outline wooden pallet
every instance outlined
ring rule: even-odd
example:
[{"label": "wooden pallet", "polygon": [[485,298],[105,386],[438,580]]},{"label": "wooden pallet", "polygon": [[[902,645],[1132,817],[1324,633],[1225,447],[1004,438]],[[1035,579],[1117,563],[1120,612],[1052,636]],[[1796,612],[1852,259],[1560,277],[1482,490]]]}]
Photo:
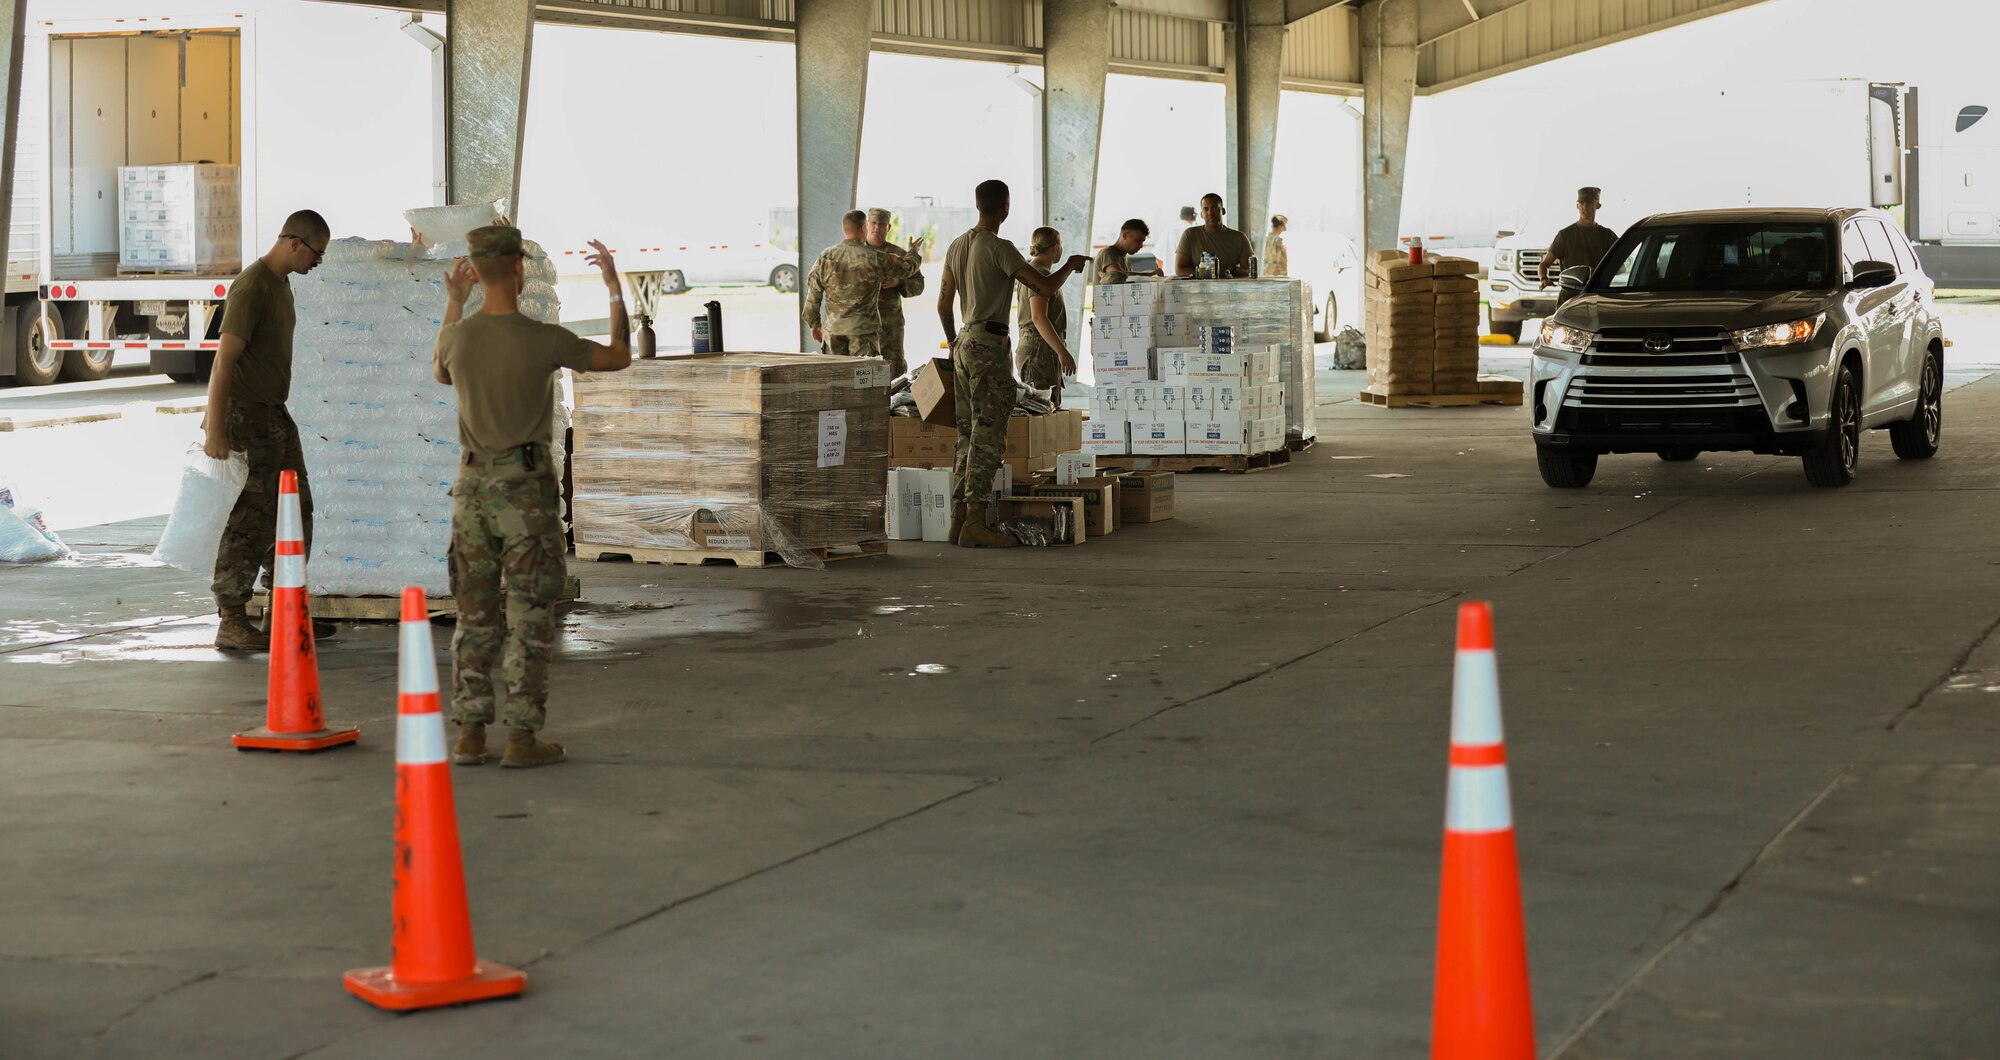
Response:
[{"label": "wooden pallet", "polygon": [[[346,622],[369,621],[401,621],[401,598],[389,596],[314,596],[309,607],[314,618],[324,621]],[[450,596],[434,596],[427,599],[429,615],[433,619],[457,617],[456,601]],[[260,619],[269,606],[268,593],[257,593],[247,605],[247,613],[254,619]],[[573,603],[580,598],[580,579],[568,576],[559,604]]]},{"label": "wooden pallet", "polygon": [[1180,473],[1209,471],[1234,474],[1244,474],[1285,466],[1292,461],[1292,451],[1288,448],[1257,454],[1212,455],[1111,455],[1098,457],[1100,467],[1116,467],[1134,471],[1169,471]]},{"label": "wooden pallet", "polygon": [[[578,559],[592,561],[613,561],[690,566],[727,563],[742,568],[760,568],[786,565],[780,553],[768,550],[692,549],[676,549],[596,544],[579,541],[574,545]],[[871,540],[854,544],[805,549],[824,562],[887,555],[889,548],[887,540]]]},{"label": "wooden pallet", "polygon": [[1374,387],[1367,387],[1358,393],[1358,400],[1364,404],[1385,408],[1422,407],[1430,408],[1465,407],[1481,405],[1518,406],[1523,403],[1522,391],[1484,393],[1392,395],[1384,394]]}]

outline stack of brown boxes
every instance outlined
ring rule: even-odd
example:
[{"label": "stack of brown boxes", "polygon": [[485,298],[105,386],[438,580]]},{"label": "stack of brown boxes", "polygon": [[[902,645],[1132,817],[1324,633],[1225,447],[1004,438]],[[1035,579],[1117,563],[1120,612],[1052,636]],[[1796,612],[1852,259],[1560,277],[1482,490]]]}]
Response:
[{"label": "stack of brown boxes", "polygon": [[1425,259],[1433,271],[1432,287],[1436,300],[1434,374],[1434,394],[1474,394],[1479,392],[1479,300],[1476,262],[1466,258],[1435,256]]},{"label": "stack of brown boxes", "polygon": [[1413,264],[1405,251],[1382,251],[1370,256],[1367,273],[1366,346],[1368,384],[1360,397],[1375,404],[1423,404],[1425,398],[1473,398],[1441,404],[1469,404],[1481,399],[1519,404],[1522,384],[1516,379],[1479,377],[1479,299],[1476,263],[1470,259],[1433,255]]},{"label": "stack of brown boxes", "polygon": [[[1083,417],[1081,410],[1060,410],[1045,416],[1011,416],[1004,460],[1017,480],[1053,467],[1059,453],[1080,451]],[[914,417],[891,417],[888,467],[950,468],[954,463],[959,434],[955,426],[939,426]]]},{"label": "stack of brown boxes", "polygon": [[575,390],[574,537],[581,547],[776,551],[790,563],[812,565],[810,550],[877,540],[884,536],[883,501],[889,443],[888,369],[882,360],[771,353],[734,353],[635,361],[627,371],[578,375]]}]

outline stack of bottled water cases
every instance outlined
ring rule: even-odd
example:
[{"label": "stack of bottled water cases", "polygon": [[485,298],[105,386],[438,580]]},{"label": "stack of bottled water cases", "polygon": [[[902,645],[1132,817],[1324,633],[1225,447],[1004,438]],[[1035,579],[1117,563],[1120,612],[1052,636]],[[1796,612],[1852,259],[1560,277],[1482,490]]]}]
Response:
[{"label": "stack of bottled water cases", "polygon": [[[393,595],[412,584],[437,597],[449,594],[450,491],[460,460],[455,393],[433,376],[432,354],[446,306],[444,279],[465,248],[462,242],[433,245],[347,239],[333,242],[319,268],[292,281],[298,322],[290,410],[300,429],[315,505],[313,550],[307,566],[308,590],[316,595]],[[532,320],[559,321],[555,268],[539,246],[528,243],[527,283],[519,307]],[[553,443],[559,475],[566,418],[558,395]],[[476,312],[481,298],[476,288],[466,313]]]}]

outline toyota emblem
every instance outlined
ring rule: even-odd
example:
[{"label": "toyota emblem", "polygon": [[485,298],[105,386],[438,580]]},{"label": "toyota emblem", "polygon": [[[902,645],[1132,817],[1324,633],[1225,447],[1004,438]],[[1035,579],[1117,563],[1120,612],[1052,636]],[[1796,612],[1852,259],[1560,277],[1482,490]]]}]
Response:
[{"label": "toyota emblem", "polygon": [[1672,349],[1674,344],[1673,336],[1666,332],[1652,332],[1645,337],[1643,343],[1645,349],[1651,352],[1659,353],[1666,352]]}]

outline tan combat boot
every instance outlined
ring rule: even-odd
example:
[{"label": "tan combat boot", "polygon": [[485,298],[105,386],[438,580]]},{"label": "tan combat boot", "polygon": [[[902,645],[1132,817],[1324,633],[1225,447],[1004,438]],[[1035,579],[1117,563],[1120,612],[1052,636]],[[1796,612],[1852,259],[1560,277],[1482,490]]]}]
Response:
[{"label": "tan combat boot", "polygon": [[947,541],[956,545],[965,522],[966,505],[961,504],[953,504]]},{"label": "tan combat boot", "polygon": [[503,767],[524,768],[547,765],[562,761],[566,755],[561,744],[539,740],[532,730],[512,728],[500,763]]},{"label": "tan combat boot", "polygon": [[220,622],[214,644],[218,650],[240,652],[259,652],[268,651],[270,638],[249,620],[245,609],[241,607],[224,607],[219,609]]},{"label": "tan combat boot", "polygon": [[486,746],[486,723],[474,721],[459,725],[459,737],[453,751],[454,764],[471,766],[482,765],[487,761]]},{"label": "tan combat boot", "polygon": [[962,508],[963,525],[955,542],[962,547],[985,548],[1002,548],[1013,547],[1018,543],[1003,531],[988,527],[980,507],[969,503]]}]

